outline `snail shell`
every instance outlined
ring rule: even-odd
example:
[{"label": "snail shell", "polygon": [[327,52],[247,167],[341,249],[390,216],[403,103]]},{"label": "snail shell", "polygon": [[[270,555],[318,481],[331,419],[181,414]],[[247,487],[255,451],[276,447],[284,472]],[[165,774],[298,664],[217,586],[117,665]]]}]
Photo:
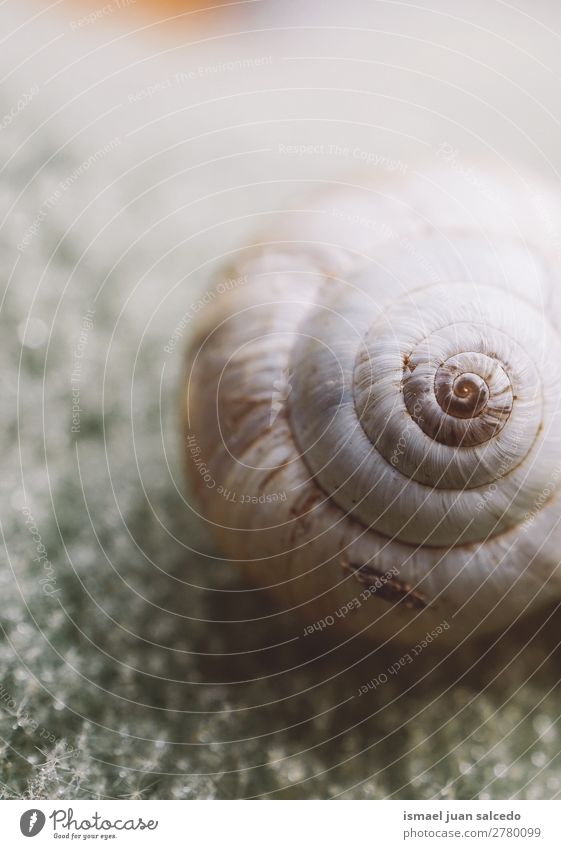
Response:
[{"label": "snail shell", "polygon": [[561,202],[541,185],[488,175],[482,185],[444,168],[370,187],[341,185],[286,216],[259,246],[238,254],[228,285],[215,288],[200,318],[189,356],[184,392],[187,469],[203,516],[227,557],[244,564],[258,584],[275,589],[317,631],[336,622],[348,631],[378,641],[390,638],[419,639],[435,628],[447,644],[513,624],[521,615],[560,598],[561,516],[561,415],[560,266],[552,222],[561,220]]}]

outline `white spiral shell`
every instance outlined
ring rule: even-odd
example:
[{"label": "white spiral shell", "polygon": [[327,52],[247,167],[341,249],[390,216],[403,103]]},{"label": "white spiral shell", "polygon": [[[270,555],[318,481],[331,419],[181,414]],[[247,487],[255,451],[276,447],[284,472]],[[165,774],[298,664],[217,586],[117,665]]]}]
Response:
[{"label": "white spiral shell", "polygon": [[552,234],[552,222],[561,222],[561,203],[541,185],[486,175],[485,189],[441,168],[368,188],[344,186],[318,196],[314,208],[289,214],[260,246],[238,256],[231,284],[203,311],[189,358],[185,390],[187,467],[205,517],[227,557],[249,564],[260,583],[280,589],[310,624],[337,616],[350,631],[375,639],[417,637],[444,622],[444,641],[453,642],[513,623],[523,613],[561,597],[561,402],[561,265]]}]

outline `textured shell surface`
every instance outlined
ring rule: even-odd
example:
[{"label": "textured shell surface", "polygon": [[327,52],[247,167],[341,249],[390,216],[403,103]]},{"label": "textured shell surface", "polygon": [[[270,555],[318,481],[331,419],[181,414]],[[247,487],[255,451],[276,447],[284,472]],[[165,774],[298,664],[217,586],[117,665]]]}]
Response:
[{"label": "textured shell surface", "polygon": [[561,220],[561,200],[535,178],[508,172],[473,171],[469,175],[435,167],[375,184],[335,183],[281,217],[257,244],[235,253],[227,284],[218,282],[200,315],[189,353],[183,394],[186,465],[196,495],[189,507],[202,516],[224,555],[244,567],[255,584],[273,589],[309,623],[336,617],[346,631],[376,641],[418,639],[436,628],[446,644],[510,626],[528,611],[560,600],[561,350],[560,255],[553,222]]}]

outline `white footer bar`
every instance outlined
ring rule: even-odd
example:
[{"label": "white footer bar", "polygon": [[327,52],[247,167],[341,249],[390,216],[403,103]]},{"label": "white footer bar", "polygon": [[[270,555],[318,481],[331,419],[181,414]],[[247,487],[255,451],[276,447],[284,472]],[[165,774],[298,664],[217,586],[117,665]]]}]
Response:
[{"label": "white footer bar", "polygon": [[299,849],[303,847],[329,849],[353,846],[369,849],[403,846],[436,847],[471,847],[478,849],[508,845],[541,849],[561,846],[561,802],[529,801],[453,801],[447,802],[387,801],[63,801],[0,801],[1,844],[7,847],[59,845],[134,847],[150,846],[239,849]]}]

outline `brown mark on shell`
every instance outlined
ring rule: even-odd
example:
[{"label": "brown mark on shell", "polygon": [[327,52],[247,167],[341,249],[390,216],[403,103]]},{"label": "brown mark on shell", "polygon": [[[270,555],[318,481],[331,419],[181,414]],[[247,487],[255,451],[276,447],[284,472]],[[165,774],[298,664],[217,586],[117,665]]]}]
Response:
[{"label": "brown mark on shell", "polygon": [[407,583],[392,575],[388,576],[388,572],[384,573],[376,569],[371,564],[358,564],[343,560],[342,564],[344,571],[354,576],[359,583],[367,586],[376,583],[374,594],[382,599],[391,603],[398,603],[407,609],[416,610],[425,609],[428,605],[425,595],[419,591],[414,589]]}]

